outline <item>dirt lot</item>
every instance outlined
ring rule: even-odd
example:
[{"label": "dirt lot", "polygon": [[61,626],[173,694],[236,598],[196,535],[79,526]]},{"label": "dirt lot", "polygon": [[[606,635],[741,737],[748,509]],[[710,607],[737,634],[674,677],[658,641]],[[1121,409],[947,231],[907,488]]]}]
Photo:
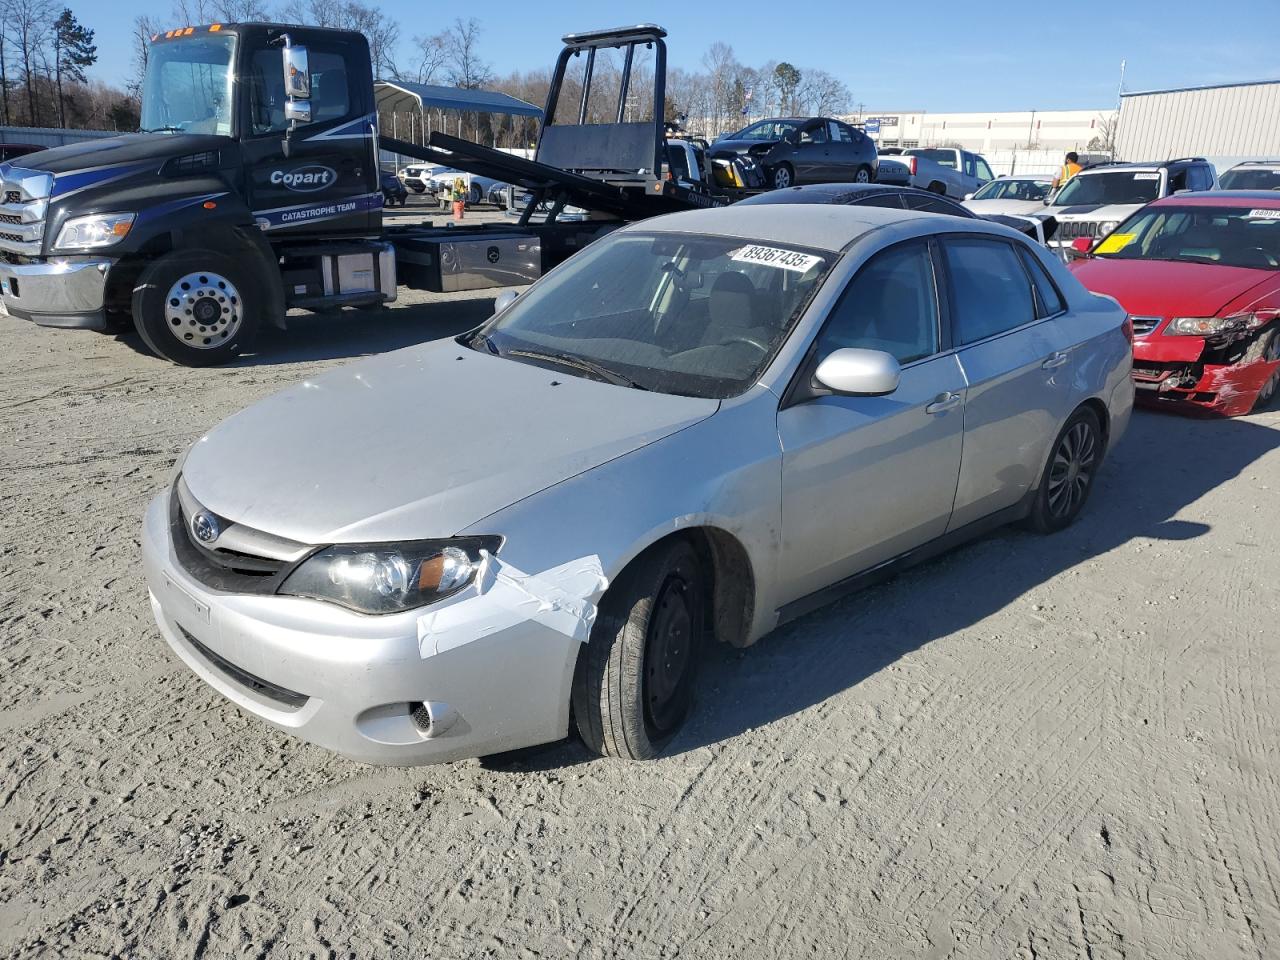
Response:
[{"label": "dirt lot", "polygon": [[286,737],[234,709],[171,657],[151,621],[138,556],[139,517],[180,451],[210,425],[272,391],[352,357],[453,333],[487,315],[489,297],[431,298],[368,317],[306,318],[233,368],[185,371],[145,355],[136,341],[0,321],[0,949],[2,957],[676,957],[1270,958],[1280,956],[1280,593],[1277,572],[1280,412],[1220,423],[1143,413],[1109,461],[1085,518],[1052,539],[1006,531],[782,629],[748,652],[711,652],[698,716],[664,759],[644,766],[592,760],[573,742],[480,762],[404,770],[363,767]]}]

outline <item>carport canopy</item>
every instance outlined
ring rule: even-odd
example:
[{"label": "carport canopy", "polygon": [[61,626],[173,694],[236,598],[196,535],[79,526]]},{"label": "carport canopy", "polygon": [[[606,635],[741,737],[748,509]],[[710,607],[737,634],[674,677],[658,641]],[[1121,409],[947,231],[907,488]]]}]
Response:
[{"label": "carport canopy", "polygon": [[425,108],[534,117],[541,118],[541,108],[501,92],[399,81],[380,80],[375,85],[375,94],[378,113],[417,113],[421,116]]}]

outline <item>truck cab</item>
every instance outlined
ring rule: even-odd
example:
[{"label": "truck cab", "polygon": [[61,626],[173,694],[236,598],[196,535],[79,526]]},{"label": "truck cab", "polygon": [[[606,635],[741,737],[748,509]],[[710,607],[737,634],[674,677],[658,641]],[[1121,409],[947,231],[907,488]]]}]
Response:
[{"label": "truck cab", "polygon": [[149,347],[164,357],[192,365],[221,362],[238,351],[263,320],[282,324],[287,306],[369,304],[395,298],[391,248],[383,242],[375,109],[367,41],[349,31],[264,24],[218,24],[175,30],[153,37],[145,76],[140,134],[49,149],[0,165],[0,305],[7,312],[44,325],[104,329],[130,314]]}]

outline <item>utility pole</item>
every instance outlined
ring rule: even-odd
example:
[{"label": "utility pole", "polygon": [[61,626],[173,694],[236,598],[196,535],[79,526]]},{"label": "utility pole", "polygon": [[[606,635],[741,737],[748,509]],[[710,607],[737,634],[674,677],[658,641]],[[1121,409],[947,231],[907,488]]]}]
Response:
[{"label": "utility pole", "polygon": [[1034,138],[1035,120],[1036,110],[1031,110],[1031,118],[1029,126],[1027,149],[1031,150],[1033,146]]}]

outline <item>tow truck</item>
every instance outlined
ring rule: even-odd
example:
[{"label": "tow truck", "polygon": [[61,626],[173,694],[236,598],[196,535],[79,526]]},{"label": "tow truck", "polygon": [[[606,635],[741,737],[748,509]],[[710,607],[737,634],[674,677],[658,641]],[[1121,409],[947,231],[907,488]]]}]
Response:
[{"label": "tow truck", "polygon": [[[283,24],[245,23],[186,27],[153,36],[143,87],[141,133],[50,149],[0,166],[0,311],[46,326],[112,330],[132,322],[151,351],[176,363],[199,367],[226,362],[248,348],[264,322],[283,328],[289,309],[377,308],[396,299],[398,285],[438,292],[528,283],[602,234],[626,222],[676,210],[725,204],[729,199],[670,176],[664,132],[666,31],[652,24],[566,35],[559,53],[532,161],[436,131],[427,147],[380,136],[368,43],[357,32]],[[383,227],[379,174],[380,149],[518,185],[534,199],[513,224]],[[587,109],[604,95],[592,88],[593,66],[600,50],[618,50],[623,65],[615,112],[604,122]],[[652,117],[627,120],[633,61],[639,49],[653,60]],[[586,218],[559,219],[566,206],[588,211]]]}]

